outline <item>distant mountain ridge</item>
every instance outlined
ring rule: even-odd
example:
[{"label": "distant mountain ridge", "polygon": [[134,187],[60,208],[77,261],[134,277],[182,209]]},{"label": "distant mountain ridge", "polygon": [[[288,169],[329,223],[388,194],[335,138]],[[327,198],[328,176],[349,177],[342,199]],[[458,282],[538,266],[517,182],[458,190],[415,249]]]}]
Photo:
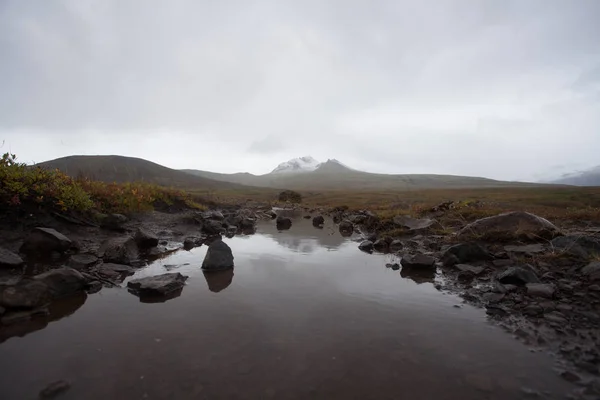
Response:
[{"label": "distant mountain ridge", "polygon": [[572,185],[579,186],[600,186],[600,165],[590,169],[563,175],[562,177],[551,181],[551,183],[560,184]]}]

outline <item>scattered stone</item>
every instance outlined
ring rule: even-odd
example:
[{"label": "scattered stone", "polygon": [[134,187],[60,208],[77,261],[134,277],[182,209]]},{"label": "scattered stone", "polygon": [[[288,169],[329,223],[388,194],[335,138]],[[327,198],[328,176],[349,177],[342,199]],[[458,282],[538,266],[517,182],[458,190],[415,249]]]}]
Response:
[{"label": "scattered stone", "polygon": [[479,267],[473,266],[466,264],[456,264],[454,267],[460,271],[467,271],[473,273],[474,275],[478,275],[482,273],[483,272],[485,268],[483,267]]},{"label": "scattered stone", "polygon": [[112,263],[103,263],[95,269],[98,274],[116,283],[122,282],[125,278],[125,277],[133,275],[135,273],[135,269],[132,267],[127,265]]},{"label": "scattered stone", "polygon": [[0,247],[0,268],[14,268],[22,266],[24,262],[23,261],[20,256],[4,248]]},{"label": "scattered stone", "polygon": [[406,256],[402,257],[401,261],[401,265],[406,268],[431,268],[435,269],[435,260],[433,257],[418,253],[420,254]]},{"label": "scattered stone", "polygon": [[392,240],[392,241],[389,246],[390,250],[390,251],[394,252],[402,250],[404,247],[404,246],[401,240],[399,240],[395,239],[397,240]]},{"label": "scattered stone", "polygon": [[401,277],[409,279],[418,284],[428,283],[432,283],[435,278],[435,269],[430,269],[408,268],[402,268],[400,272]]},{"label": "scattered stone", "polygon": [[485,302],[492,303],[497,303],[504,299],[505,295],[506,294],[501,293],[497,293],[489,292],[488,293],[484,293],[482,297]]},{"label": "scattered stone", "polygon": [[359,249],[362,251],[367,252],[372,252],[374,248],[374,244],[373,242],[369,240],[364,240],[366,241],[362,241],[359,245]]},{"label": "scattered stone", "polygon": [[311,216],[310,215],[306,215],[302,218],[307,219],[311,219]]},{"label": "scattered stone", "polygon": [[543,308],[540,306],[536,304],[530,304],[523,309],[523,313],[530,316],[537,316],[543,314]]},{"label": "scattered stone", "polygon": [[15,285],[5,286],[0,286],[0,305],[8,309],[16,308],[19,309],[25,308],[30,309],[39,307],[47,303],[51,300],[51,294],[47,285],[40,281],[28,279],[19,282]]},{"label": "scattered stone", "polygon": [[514,245],[510,245],[504,246],[504,248],[507,252],[518,253],[525,253],[530,254],[541,253],[545,251],[544,246],[541,244],[531,244],[527,245],[520,246]]},{"label": "scattered stone", "polygon": [[397,263],[395,263],[391,265],[392,270],[396,271],[400,269],[400,265]]},{"label": "scattered stone", "polygon": [[504,284],[509,284],[524,285],[528,283],[540,283],[539,279],[533,270],[523,267],[510,267],[498,275],[497,280]]},{"label": "scattered stone", "polygon": [[292,225],[292,221],[290,218],[286,217],[279,216],[276,220],[276,226],[278,230],[286,230],[290,229]]},{"label": "scattered stone", "polygon": [[109,230],[120,231],[125,231],[123,225],[128,222],[128,218],[121,214],[109,214],[101,218],[100,225],[101,227]]},{"label": "scattered stone", "polygon": [[221,240],[217,240],[212,242],[209,246],[205,257],[202,265],[202,269],[207,270],[222,270],[232,268],[234,267],[234,259],[231,248],[227,244]]},{"label": "scattered stone", "polygon": [[349,235],[353,233],[354,229],[353,223],[347,220],[345,220],[341,222],[339,226],[339,231],[344,235]]},{"label": "scattered stone", "polygon": [[166,273],[161,275],[148,277],[132,280],[127,283],[128,288],[136,294],[140,296],[166,296],[183,288],[188,277],[176,272],[174,273]]},{"label": "scattered stone", "polygon": [[525,240],[537,240],[541,238],[547,239],[562,235],[560,230],[554,225],[547,220],[536,215],[530,213],[519,211],[513,211],[477,220],[469,224],[458,232],[458,236],[475,236],[481,239],[504,240],[518,239]]},{"label": "scattered stone", "polygon": [[135,234],[134,239],[137,245],[141,249],[147,249],[152,248],[158,246],[159,242],[158,238],[155,234],[144,228],[140,226],[137,230]]},{"label": "scattered stone", "polygon": [[554,295],[555,290],[554,286],[549,284],[537,283],[527,283],[526,286],[528,295],[533,297],[537,297],[552,298]]},{"label": "scattered stone", "polygon": [[480,245],[479,244],[470,242],[471,243],[463,243],[452,246],[445,251],[442,257],[443,266],[451,266],[460,263],[467,263],[477,261],[485,261],[493,259],[493,255]]},{"label": "scattered stone", "polygon": [[420,231],[434,229],[442,229],[443,227],[435,220],[426,218],[422,219],[413,218],[409,216],[404,216],[400,215],[393,218],[393,222],[397,225],[407,229],[411,231]]},{"label": "scattered stone", "polygon": [[84,290],[87,285],[87,280],[80,272],[72,268],[66,267],[62,267],[35,276],[34,279],[45,284],[48,288],[53,299],[54,298],[58,298],[76,293]]},{"label": "scattered stone", "polygon": [[70,267],[77,269],[86,269],[91,267],[99,262],[99,258],[92,254],[77,254],[71,256],[68,263]]},{"label": "scattered stone", "polygon": [[64,235],[54,229],[38,227],[32,230],[25,240],[20,249],[21,253],[38,255],[49,254],[53,252],[64,253],[71,249],[73,242]]},{"label": "scattered stone", "polygon": [[204,220],[210,220],[223,221],[225,218],[223,214],[219,211],[212,210],[210,211],[206,211],[202,213],[201,214],[201,218]]},{"label": "scattered stone", "polygon": [[591,236],[573,235],[569,235],[567,236],[557,237],[551,241],[551,246],[556,249],[563,250],[566,254],[585,259],[587,259],[594,255],[600,254],[600,239],[597,239]]},{"label": "scattered stone", "polygon": [[39,393],[39,397],[42,399],[51,399],[69,390],[71,386],[69,383],[63,380],[59,380],[50,384]]},{"label": "scattered stone", "polygon": [[585,275],[589,276],[600,273],[600,261],[593,261],[586,266],[581,269],[581,273]]},{"label": "scattered stone", "polygon": [[475,278],[475,274],[473,272],[469,271],[460,271],[457,275],[457,280],[462,283],[466,283],[470,282]]},{"label": "scattered stone", "polygon": [[121,264],[131,265],[137,262],[139,258],[138,248],[134,240],[129,237],[125,237],[121,238],[111,238],[102,243],[98,251],[99,255],[103,260],[105,262]]},{"label": "scattered stone", "polygon": [[569,382],[577,382],[581,380],[580,376],[570,371],[564,371],[560,373],[560,376],[564,379]]},{"label": "scattered stone", "polygon": [[323,216],[321,215],[317,215],[319,216],[315,216],[312,221],[313,226],[318,227],[323,226],[325,221]]},{"label": "scattered stone", "polygon": [[552,322],[562,325],[568,324],[567,323],[567,321],[565,317],[562,313],[556,311],[554,312],[548,313],[544,315],[544,318],[549,321]]},{"label": "scattered stone", "polygon": [[569,312],[573,310],[573,308],[571,305],[565,304],[558,304],[556,307],[557,310],[561,312]]},{"label": "scattered stone", "polygon": [[387,241],[383,239],[378,239],[373,243],[373,247],[376,251],[381,252],[387,252],[389,249],[389,245]]}]

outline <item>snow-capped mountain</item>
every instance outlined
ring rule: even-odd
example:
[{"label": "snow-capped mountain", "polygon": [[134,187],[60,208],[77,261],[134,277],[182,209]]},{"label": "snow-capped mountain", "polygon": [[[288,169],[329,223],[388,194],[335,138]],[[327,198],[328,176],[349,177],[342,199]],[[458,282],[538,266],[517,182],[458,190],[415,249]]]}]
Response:
[{"label": "snow-capped mountain", "polygon": [[320,164],[317,160],[310,156],[304,156],[306,157],[295,158],[288,161],[282,163],[277,166],[271,173],[275,174],[284,173],[295,173],[310,172],[316,170]]}]

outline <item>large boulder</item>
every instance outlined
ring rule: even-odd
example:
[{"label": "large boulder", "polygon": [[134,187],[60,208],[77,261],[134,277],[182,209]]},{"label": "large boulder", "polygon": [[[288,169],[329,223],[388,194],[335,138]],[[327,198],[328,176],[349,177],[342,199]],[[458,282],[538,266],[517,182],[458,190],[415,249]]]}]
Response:
[{"label": "large boulder", "polygon": [[278,230],[286,230],[290,229],[292,225],[292,221],[290,218],[286,217],[278,216],[276,220],[276,226]]},{"label": "large boulder", "polygon": [[215,271],[228,269],[234,267],[234,259],[231,248],[226,243],[221,240],[214,240],[209,246],[201,268],[208,271]]},{"label": "large boulder", "polygon": [[551,241],[551,245],[554,249],[562,251],[569,255],[581,258],[586,259],[596,255],[600,255],[600,239],[591,236],[579,235],[569,235],[555,238]]},{"label": "large boulder", "polygon": [[20,256],[4,248],[0,247],[0,268],[14,268],[22,266],[24,262]]},{"label": "large boulder", "polygon": [[526,212],[516,211],[501,214],[477,220],[469,224],[458,232],[458,237],[476,237],[480,239],[501,240],[529,240],[550,239],[562,235],[559,229],[549,221],[536,215]]},{"label": "large boulder", "polygon": [[491,260],[495,257],[483,247],[477,243],[470,242],[454,245],[452,246],[445,251],[442,257],[443,266],[451,266],[456,264]]},{"label": "large boulder", "polygon": [[135,294],[141,297],[166,296],[182,289],[188,277],[177,272],[175,273],[167,273],[160,275],[131,280],[127,283],[127,287]]},{"label": "large boulder", "polygon": [[530,266],[526,266],[524,267],[510,267],[504,271],[500,273],[497,277],[498,281],[503,284],[524,285],[532,283],[541,283],[535,272]]},{"label": "large boulder", "polygon": [[436,229],[443,229],[440,223],[433,219],[425,218],[421,219],[415,218],[409,216],[401,215],[393,218],[393,222],[397,225],[414,232],[424,231]]},{"label": "large boulder", "polygon": [[52,297],[49,287],[43,281],[29,279],[25,279],[14,285],[0,285],[0,306],[8,309],[17,308],[31,309],[39,307],[51,301]]},{"label": "large boulder", "polygon": [[139,260],[139,254],[137,245],[133,239],[129,237],[123,237],[121,238],[111,238],[102,243],[98,252],[100,257],[104,262],[108,262],[120,264],[131,265],[135,263]]},{"label": "large boulder", "polygon": [[66,267],[62,267],[35,276],[34,278],[36,281],[44,283],[49,289],[52,298],[58,298],[76,293],[84,290],[87,285],[87,280],[81,273],[74,269]]},{"label": "large boulder", "polygon": [[50,228],[37,227],[32,230],[26,238],[20,249],[20,253],[40,255],[49,254],[53,252],[64,253],[70,250],[73,246],[72,241],[67,237],[54,229]]},{"label": "large boulder", "polygon": [[359,244],[359,248],[361,251],[368,252],[372,252],[374,248],[374,244],[372,241],[368,240],[364,240]]},{"label": "large boulder", "polygon": [[159,245],[159,240],[157,236],[152,232],[151,232],[145,228],[141,227],[137,229],[135,234],[134,239],[137,245],[141,249],[147,249],[155,247]]},{"label": "large boulder", "polygon": [[401,260],[401,264],[403,268],[426,269],[436,269],[435,262],[435,258],[430,256],[419,253],[419,254],[403,256]]}]

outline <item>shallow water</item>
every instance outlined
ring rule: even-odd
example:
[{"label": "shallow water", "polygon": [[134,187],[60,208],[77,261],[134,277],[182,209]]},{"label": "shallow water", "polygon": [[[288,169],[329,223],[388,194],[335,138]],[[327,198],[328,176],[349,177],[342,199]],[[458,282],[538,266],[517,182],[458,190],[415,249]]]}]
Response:
[{"label": "shallow water", "polygon": [[332,227],[312,228],[310,220],[296,219],[290,231],[277,232],[272,221],[260,224],[256,235],[224,239],[234,251],[236,270],[207,276],[199,269],[207,249],[205,245],[188,252],[182,251],[140,270],[133,278],[177,271],[190,277],[180,296],[161,303],[144,303],[124,289],[103,289],[100,293],[63,300],[53,306],[51,323],[30,324],[26,336],[9,338],[0,344],[0,399],[35,399],[39,391],[52,381],[66,379],[73,387],[60,399],[406,399],[524,399],[523,387],[548,393],[542,398],[560,398],[571,388],[552,371],[553,361],[547,354],[535,353],[487,321],[483,311],[465,305],[455,309],[461,299],[435,291],[430,277],[410,277],[384,267],[393,256],[363,254],[350,239],[342,238]]}]

